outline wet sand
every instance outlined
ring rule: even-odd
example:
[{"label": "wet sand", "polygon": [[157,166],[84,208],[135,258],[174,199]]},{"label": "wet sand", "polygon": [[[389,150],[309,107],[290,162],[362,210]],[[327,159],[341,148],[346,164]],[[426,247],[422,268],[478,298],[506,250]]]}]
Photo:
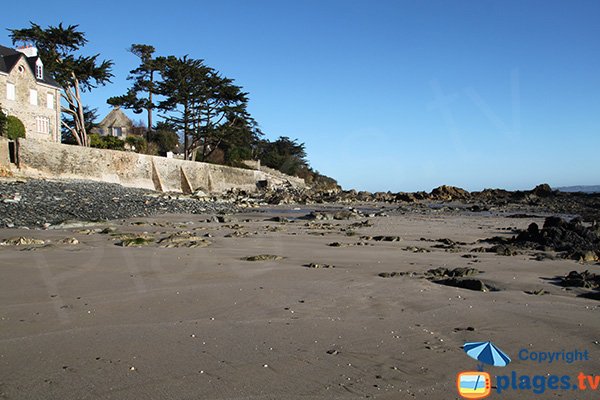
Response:
[{"label": "wet sand", "polygon": [[[469,252],[485,237],[513,235],[509,228],[525,229],[530,222],[543,223],[543,219],[475,215],[401,215],[344,221],[268,221],[279,212],[253,213],[234,215],[229,223],[205,222],[211,215],[176,215],[118,221],[91,226],[44,230],[1,229],[0,240],[20,236],[45,240],[45,244],[0,246],[0,399],[282,399],[457,399],[456,373],[478,367],[460,348],[467,341],[493,341],[514,360],[507,368],[485,367],[490,374],[570,375],[600,373],[600,302],[578,297],[579,290],[565,290],[551,280],[570,271],[597,270],[599,265],[581,265],[571,260],[536,261],[530,253],[513,256]],[[475,276],[498,291],[481,292],[440,285],[420,275],[435,267],[473,267],[483,272]],[[590,361],[546,364],[518,359],[520,349],[532,351],[589,350]],[[493,393],[490,398],[531,398],[598,399],[597,392],[565,392],[548,390],[541,396],[529,391]],[[466,244],[448,250],[437,246],[443,237]],[[247,261],[243,258],[264,254],[281,256],[279,260]],[[380,235],[398,236],[398,241],[378,241],[368,238]],[[384,272],[413,272],[417,273],[387,278],[378,275]],[[118,245],[141,236],[138,248]],[[78,244],[60,243],[64,238],[77,238]],[[367,220],[373,226],[348,226]],[[527,294],[542,289],[546,295]],[[177,232],[185,233],[157,243]],[[310,268],[311,263],[330,268]],[[99,233],[108,226],[115,231]],[[299,214],[280,210],[285,215]]]}]

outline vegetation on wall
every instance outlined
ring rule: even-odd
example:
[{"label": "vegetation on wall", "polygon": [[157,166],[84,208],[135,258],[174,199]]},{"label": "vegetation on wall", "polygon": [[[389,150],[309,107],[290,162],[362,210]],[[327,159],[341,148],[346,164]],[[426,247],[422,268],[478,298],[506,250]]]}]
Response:
[{"label": "vegetation on wall", "polygon": [[25,138],[25,127],[22,121],[16,117],[11,115],[6,117],[5,130],[5,136],[11,140],[15,140],[18,138]]},{"label": "vegetation on wall", "polygon": [[121,150],[125,150],[125,141],[122,140],[114,136],[109,135],[105,136],[97,134],[89,134],[89,143],[90,147],[98,148],[102,149]]}]

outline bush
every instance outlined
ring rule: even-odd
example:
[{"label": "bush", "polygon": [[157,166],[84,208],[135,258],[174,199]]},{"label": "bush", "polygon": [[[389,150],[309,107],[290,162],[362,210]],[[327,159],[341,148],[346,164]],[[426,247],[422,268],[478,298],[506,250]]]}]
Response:
[{"label": "bush", "polygon": [[175,150],[178,145],[178,135],[174,131],[170,131],[165,129],[153,131],[150,134],[150,142],[155,143],[159,154],[164,156],[167,152]]},{"label": "bush", "polygon": [[341,190],[341,188],[338,184],[336,180],[327,176],[321,174],[317,171],[312,170],[311,168],[303,167],[298,171],[297,176],[305,180],[305,183],[310,186],[314,189],[322,191],[333,190]]},{"label": "bush", "polygon": [[13,116],[7,116],[5,126],[6,137],[12,140],[15,140],[20,137],[25,138],[25,127],[23,123],[17,117]]},{"label": "bush", "polygon": [[125,144],[126,142],[132,149],[133,150],[138,153],[147,153],[147,143],[146,139],[140,136],[127,136],[125,140]]},{"label": "bush", "polygon": [[90,134],[89,139],[90,147],[105,149],[120,150],[124,150],[125,142],[122,140],[114,136],[102,136],[98,134]]}]

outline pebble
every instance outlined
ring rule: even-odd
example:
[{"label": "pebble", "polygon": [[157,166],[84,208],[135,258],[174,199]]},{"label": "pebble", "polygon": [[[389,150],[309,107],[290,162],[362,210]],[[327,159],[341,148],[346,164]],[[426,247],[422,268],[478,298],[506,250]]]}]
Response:
[{"label": "pebble", "polygon": [[144,189],[127,188],[117,184],[79,180],[60,181],[28,180],[29,181],[0,182],[0,219],[0,227],[19,227],[46,228],[69,221],[96,221],[149,216],[168,213],[196,214],[201,213],[234,213],[238,210],[234,203],[225,203],[218,201],[203,201],[180,198]]}]

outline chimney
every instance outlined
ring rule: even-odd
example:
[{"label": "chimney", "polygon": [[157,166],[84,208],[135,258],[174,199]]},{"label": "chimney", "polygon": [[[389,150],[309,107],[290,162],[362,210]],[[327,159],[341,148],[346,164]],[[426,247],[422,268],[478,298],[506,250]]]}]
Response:
[{"label": "chimney", "polygon": [[38,51],[36,47],[30,45],[26,46],[18,47],[16,50],[24,54],[27,58],[33,57],[37,57],[38,55]]}]

